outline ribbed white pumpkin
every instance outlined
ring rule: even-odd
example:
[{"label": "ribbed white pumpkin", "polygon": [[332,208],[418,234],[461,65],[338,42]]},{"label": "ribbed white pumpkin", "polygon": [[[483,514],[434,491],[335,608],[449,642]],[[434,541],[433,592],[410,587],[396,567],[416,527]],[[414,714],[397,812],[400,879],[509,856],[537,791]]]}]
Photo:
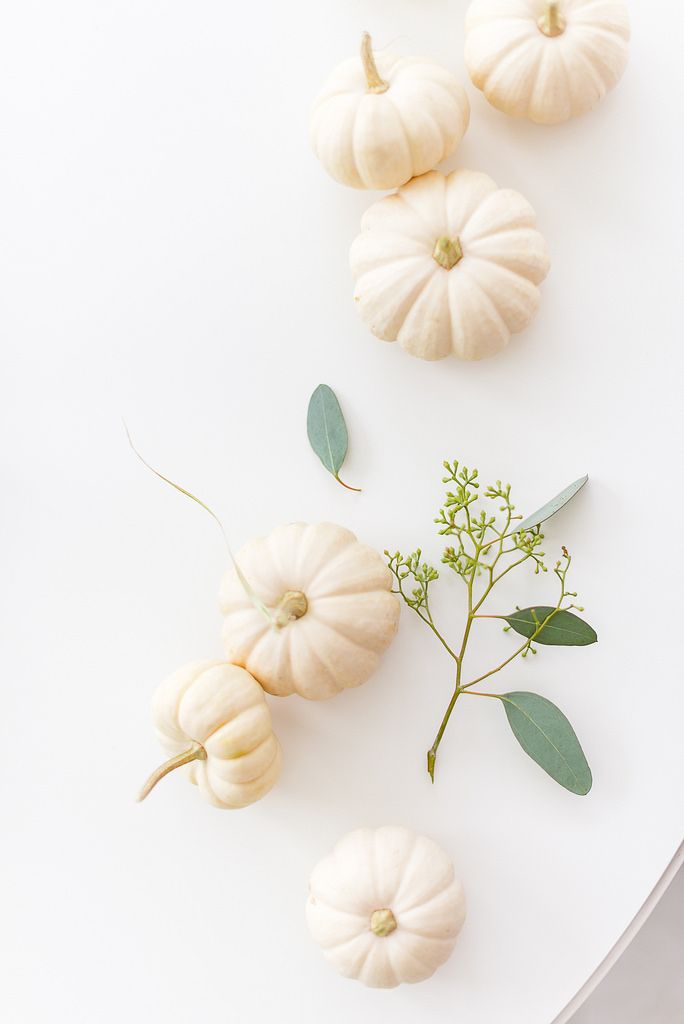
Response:
[{"label": "ribbed white pumpkin", "polygon": [[294,523],[277,528],[269,536],[249,541],[236,556],[240,569],[262,602],[271,610],[279,625],[271,626],[249,600],[234,570],[229,571],[222,584],[220,603],[225,618],[223,634],[228,660],[244,666],[269,693],[283,696],[294,693],[312,699],[323,699],[366,681],[378,664],[379,658],[396,633],[399,615],[399,601],[391,592],[391,574],[378,552],[360,543],[348,529],[329,523],[314,524]]},{"label": "ribbed white pumpkin", "polygon": [[326,171],[341,183],[357,188],[391,189],[432,168],[454,151],[466,131],[469,120],[469,104],[464,90],[455,76],[439,65],[425,58],[373,54],[368,34],[363,37],[361,57],[347,60],[334,69],[312,109],[310,132],[311,145]]},{"label": "ribbed white pumpkin", "polygon": [[207,661],[187,666],[175,672],[162,683],[153,697],[153,721],[159,741],[172,758],[150,777],[141,795],[141,800],[166,773],[183,764],[190,764],[190,781],[197,784],[204,798],[219,808],[241,808],[262,798],[275,784],[281,769],[281,748],[271,728],[271,717],[262,689],[254,678],[241,667],[218,661]]},{"label": "ribbed white pumpkin", "polygon": [[465,901],[462,886],[456,878],[450,858],[437,844],[402,827],[388,826],[375,829],[362,828],[350,833],[337,844],[333,852],[316,866],[311,877],[306,913],[309,929],[330,963],[343,975],[373,987],[384,988],[426,980],[450,956],[465,917]]},{"label": "ribbed white pumpkin", "polygon": [[500,188],[484,173],[460,169],[446,176],[435,171],[414,179],[395,193],[372,204],[362,218],[362,231],[351,246],[350,265],[356,281],[355,298],[360,314],[373,333],[385,341],[396,341],[411,354],[431,361],[450,355],[472,360],[492,356],[506,346],[512,333],[524,329],[540,304],[538,286],[549,270],[546,242],[536,228],[535,213],[525,198],[516,191]]},{"label": "ribbed white pumpkin", "polygon": [[494,106],[510,115],[526,117],[541,124],[555,124],[584,113],[594,107],[619,80],[627,64],[630,29],[626,4],[617,0],[473,0],[466,14],[465,60],[473,82]]}]

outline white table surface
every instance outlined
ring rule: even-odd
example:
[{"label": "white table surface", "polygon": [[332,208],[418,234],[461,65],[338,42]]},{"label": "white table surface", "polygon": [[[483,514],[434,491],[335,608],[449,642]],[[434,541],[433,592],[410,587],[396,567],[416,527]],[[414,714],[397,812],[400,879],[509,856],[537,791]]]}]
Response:
[{"label": "white table surface", "polygon": [[[680,4],[633,4],[633,47],[624,81],[596,112],[549,131],[504,118],[471,87],[472,128],[449,165],[479,168],[531,199],[553,255],[539,315],[501,357],[479,364],[422,363],[370,337],[355,312],[346,254],[371,195],[346,190],[326,177],[307,148],[307,109],[329,68],[355,50],[361,29],[400,52],[426,52],[462,74],[463,0],[300,0],[277,2],[26,0],[5,10],[0,68],[3,84],[2,370],[4,707],[0,719],[4,840],[0,854],[4,898],[2,1016],[13,1024],[185,1023],[191,1020],[340,1024],[391,1013],[394,1023],[549,1024],[596,967],[648,895],[682,835],[681,680],[681,319],[682,137],[674,93],[682,62]],[[440,753],[436,786],[430,787],[423,761],[450,693],[451,664],[408,611],[379,672],[367,685],[329,702],[269,701],[286,760],[280,785],[263,802],[235,815],[208,807],[182,778],[168,779],[142,807],[132,798],[160,757],[147,717],[151,691],[177,665],[221,654],[216,592],[226,559],[219,534],[207,516],[146,473],[125,445],[122,414],[147,457],[217,506],[235,545],[286,520],[344,522],[372,545],[441,550],[430,520],[441,499],[441,459],[457,457],[516,484],[520,507],[531,510],[585,470],[591,485],[548,528],[549,550],[565,542],[574,554],[573,577],[601,643],[581,651],[546,650],[506,671],[501,687],[538,690],[563,707],[580,735],[596,779],[584,800],[560,790],[519,751],[498,708],[475,700],[458,707]],[[310,940],[302,914],[310,868],[347,829],[400,822],[434,837],[451,852],[468,891],[469,917],[453,959],[427,984],[379,993],[337,977]],[[346,476],[365,489],[359,497],[339,489],[310,454],[304,428],[307,397],[321,380],[337,388],[353,435]],[[472,653],[474,667],[511,648],[495,627],[482,625]],[[501,601],[542,601],[556,591],[528,574]],[[463,596],[456,579],[442,585],[441,615],[460,620]]]}]

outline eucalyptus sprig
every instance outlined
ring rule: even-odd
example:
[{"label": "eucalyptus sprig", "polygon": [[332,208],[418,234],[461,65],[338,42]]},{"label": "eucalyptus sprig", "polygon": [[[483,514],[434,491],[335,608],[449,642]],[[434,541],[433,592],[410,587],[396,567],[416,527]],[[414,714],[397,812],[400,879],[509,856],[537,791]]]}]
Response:
[{"label": "eucalyptus sprig", "polygon": [[[459,644],[452,644],[436,625],[430,604],[430,588],[439,578],[439,570],[422,559],[421,548],[407,555],[385,551],[394,580],[394,592],[420,617],[453,659],[456,667],[454,691],[427,757],[427,768],[433,783],[438,749],[457,701],[462,696],[487,697],[501,702],[514,735],[527,754],[563,787],[579,795],[587,795],[593,780],[584,753],[568,720],[553,703],[535,693],[523,692],[495,693],[473,689],[518,659],[537,652],[537,645],[584,646],[597,642],[595,630],[574,613],[584,609],[574,602],[578,594],[569,588],[567,580],[572,560],[565,546],[551,567],[547,564],[541,525],[567,503],[586,484],[587,476],[580,478],[526,519],[518,514],[511,498],[511,486],[498,480],[481,491],[478,471],[446,460],[443,481],[449,489],[435,519],[440,535],[450,539],[442,554],[442,563],[464,583],[467,593],[467,612]],[[552,572],[556,582],[556,603],[518,609],[508,614],[485,614],[483,608],[497,586],[509,573],[527,564],[539,576]],[[467,682],[464,670],[469,641],[474,627],[481,620],[501,620],[505,630],[524,637],[524,642],[499,664]]]}]

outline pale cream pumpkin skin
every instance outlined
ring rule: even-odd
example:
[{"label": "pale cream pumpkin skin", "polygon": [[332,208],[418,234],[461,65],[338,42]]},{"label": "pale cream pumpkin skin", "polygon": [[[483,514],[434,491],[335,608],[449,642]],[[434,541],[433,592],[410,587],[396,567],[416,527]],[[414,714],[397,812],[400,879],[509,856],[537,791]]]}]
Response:
[{"label": "pale cream pumpkin skin", "polygon": [[247,542],[235,559],[253,590],[278,622],[271,625],[247,596],[234,570],[229,571],[223,580],[219,602],[224,616],[223,639],[228,660],[244,666],[270,694],[284,696],[295,693],[310,699],[323,699],[366,681],[377,666],[381,655],[398,631],[399,601],[391,592],[391,575],[379,552],[359,542],[351,531],[331,523],[314,524],[294,523],[276,528],[270,535]]},{"label": "pale cream pumpkin skin", "polygon": [[[360,189],[391,189],[432,168],[452,153],[465,133],[469,120],[469,103],[463,87],[455,76],[432,60],[416,57],[398,57],[380,53],[371,54],[377,75],[370,74],[362,56],[346,60],[334,70],[316,101],[311,114],[310,137],[313,150],[327,172],[340,183]],[[369,51],[371,40],[364,36]]]},{"label": "pale cream pumpkin skin", "polygon": [[627,6],[619,0],[472,0],[466,15],[465,61],[472,80],[492,105],[512,116],[524,117],[541,124],[556,124],[587,112],[599,103],[620,78],[627,63],[630,32]]},{"label": "pale cream pumpkin skin", "polygon": [[539,305],[539,286],[550,268],[546,243],[536,227],[535,213],[526,199],[516,191],[499,187],[484,173],[462,169],[445,176],[436,170],[416,178],[393,194],[373,203],[362,218],[361,233],[352,244],[349,264],[356,280],[354,298],[362,319],[379,339],[399,343],[409,354],[431,361],[451,355],[473,361],[495,355],[506,346],[512,333],[521,331],[531,320]]},{"label": "pale cream pumpkin skin", "polygon": [[455,876],[453,865],[447,854],[433,841],[399,826],[386,826],[376,829],[362,828],[350,833],[337,844],[332,853],[318,864],[312,873],[306,911],[309,929],[330,963],[343,975],[372,987],[389,988],[425,980],[450,957],[465,918],[465,900],[462,885]]},{"label": "pale cream pumpkin skin", "polygon": [[256,680],[243,668],[220,661],[207,661],[182,667],[166,679],[155,692],[152,704],[153,721],[158,739],[169,755],[174,758],[195,745],[199,746],[198,756],[190,762],[189,780],[197,785],[204,798],[217,807],[235,809],[245,807],[266,795],[277,780],[281,767],[281,748],[272,730],[270,713],[262,689]]}]

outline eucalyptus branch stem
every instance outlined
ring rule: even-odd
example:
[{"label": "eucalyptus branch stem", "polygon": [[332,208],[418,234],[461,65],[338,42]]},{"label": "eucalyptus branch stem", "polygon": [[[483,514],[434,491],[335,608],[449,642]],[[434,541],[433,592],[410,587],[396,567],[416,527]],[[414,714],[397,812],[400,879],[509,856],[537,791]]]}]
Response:
[{"label": "eucalyptus branch stem", "polygon": [[432,782],[434,785],[434,775],[437,752],[439,746],[458,698],[462,690],[460,686],[460,671],[461,667],[459,663],[457,669],[456,686],[439,728],[432,746],[427,754],[427,768]]},{"label": "eucalyptus branch stem", "polygon": [[[498,666],[469,683],[464,685],[461,689],[466,692],[472,687],[502,670],[504,668],[529,648],[534,640],[541,632],[551,620],[561,609],[562,602],[565,596],[565,589],[563,584],[562,589],[558,604],[548,616],[543,621],[539,623],[536,629],[531,636],[527,638],[524,644],[520,646],[517,650]],[[492,618],[502,618],[499,616],[488,616]]]},{"label": "eucalyptus branch stem", "polygon": [[439,631],[435,625],[430,614],[429,617],[423,614],[420,609],[412,605],[410,598],[406,594],[403,588],[401,579],[395,572],[395,577],[397,580],[398,591],[395,591],[404,601],[407,605],[411,606],[418,616],[431,630],[452,658],[458,663],[459,658]]},{"label": "eucalyptus branch stem", "polygon": [[449,654],[458,665],[460,661],[460,657],[456,654],[442,635],[432,621],[432,619],[425,616],[417,609],[417,613],[421,619],[425,622]]},{"label": "eucalyptus branch stem", "polygon": [[[474,687],[530,651],[537,653],[533,643],[557,613],[580,607],[568,602],[577,595],[565,586],[571,559],[565,547],[553,570],[560,583],[560,593],[555,607],[540,606],[526,609],[520,618],[480,612],[495,587],[513,570],[528,562],[534,566],[535,574],[548,572],[542,545],[544,537],[539,526],[562,505],[566,503],[586,481],[586,477],[577,481],[527,520],[515,513],[510,486],[498,480],[481,494],[477,469],[469,469],[458,462],[445,461],[443,482],[451,486],[435,519],[441,537],[454,538],[443,551],[442,562],[462,580],[467,589],[467,609],[460,644],[452,647],[435,625],[428,595],[429,586],[441,576],[436,567],[422,560],[422,551],[419,547],[408,555],[386,553],[389,568],[398,583],[394,591],[428,626],[456,664],[454,688],[431,747],[427,753],[427,769],[433,783],[438,750],[459,697],[463,693],[506,701],[506,695],[477,691]],[[524,642],[498,665],[464,684],[464,665],[475,619],[500,619],[526,638]],[[572,643],[596,642],[587,636],[588,625],[578,620],[585,628],[584,636],[575,632],[569,640],[562,640],[570,634],[565,620],[546,634],[543,643]],[[500,518],[475,505],[481,496],[498,503]],[[520,531],[519,522],[531,524]],[[412,580],[405,590],[405,580]]]},{"label": "eucalyptus branch stem", "polygon": [[492,586],[494,586],[500,582],[509,572],[526,562],[532,556],[528,553],[526,553],[523,558],[516,560],[518,561],[513,562],[503,570],[493,579]]},{"label": "eucalyptus branch stem", "polygon": [[[454,655],[457,665],[455,688],[453,694],[443,718],[432,746],[428,752],[427,756],[428,772],[434,784],[434,774],[437,751],[461,690],[460,684],[463,660],[474,618],[473,611],[473,575],[468,578],[468,613],[461,644],[459,655]],[[479,558],[479,548],[476,544],[476,559]]]},{"label": "eucalyptus branch stem", "polygon": [[[497,576],[492,576],[490,583],[481,597],[474,607],[473,611],[477,613],[484,603],[493,589],[498,583],[508,572],[527,561],[532,556],[526,553],[525,556],[510,565]],[[497,564],[498,556],[493,563],[492,568]]]},{"label": "eucalyptus branch stem", "polygon": [[[527,639],[524,644],[499,665],[462,687],[462,691],[468,691],[471,687],[496,674],[517,658],[521,654],[528,649],[532,641],[542,627],[535,632],[533,636]],[[549,620],[547,619],[543,625]]]}]

